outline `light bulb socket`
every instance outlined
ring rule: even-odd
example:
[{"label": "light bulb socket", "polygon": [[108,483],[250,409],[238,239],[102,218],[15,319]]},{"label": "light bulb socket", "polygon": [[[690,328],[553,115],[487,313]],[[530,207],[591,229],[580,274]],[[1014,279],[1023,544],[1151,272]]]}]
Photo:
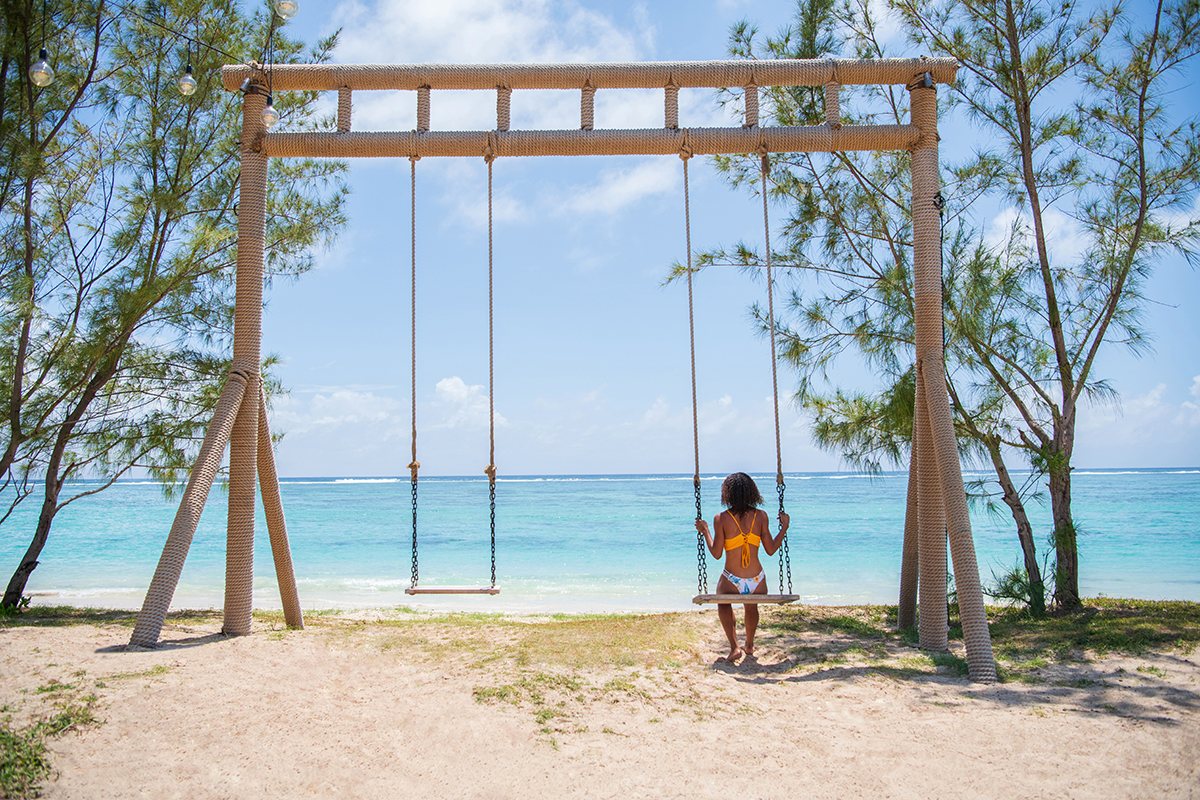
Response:
[{"label": "light bulb socket", "polygon": [[49,55],[46,49],[43,46],[39,51],[39,61],[48,61]]}]

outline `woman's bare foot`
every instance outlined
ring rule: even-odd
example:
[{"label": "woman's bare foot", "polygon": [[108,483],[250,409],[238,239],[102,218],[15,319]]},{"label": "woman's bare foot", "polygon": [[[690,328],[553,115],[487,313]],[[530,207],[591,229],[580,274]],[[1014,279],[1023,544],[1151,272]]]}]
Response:
[{"label": "woman's bare foot", "polygon": [[725,657],[725,660],[730,663],[734,663],[735,662],[742,657],[743,653],[741,649],[735,647],[731,651],[728,656]]},{"label": "woman's bare foot", "polygon": [[744,647],[744,651],[747,656],[753,656],[755,652],[755,646],[751,643],[748,642]]}]

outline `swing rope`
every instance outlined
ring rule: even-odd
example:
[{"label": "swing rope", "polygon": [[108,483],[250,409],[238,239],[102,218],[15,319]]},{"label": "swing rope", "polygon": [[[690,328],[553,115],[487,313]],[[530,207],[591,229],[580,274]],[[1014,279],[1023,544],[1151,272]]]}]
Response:
[{"label": "swing rope", "polygon": [[485,470],[489,480],[490,522],[491,562],[491,586],[495,588],[496,580],[496,485],[494,405],[494,339],[493,246],[493,169],[494,155],[490,153],[486,156],[488,171],[488,242],[489,246],[488,271],[489,307],[489,464]]},{"label": "swing rope", "polygon": [[[694,456],[694,472],[693,479],[697,520],[702,520],[700,469],[698,431],[698,410],[695,350],[692,253],[690,235],[690,206],[688,165],[691,154],[685,151],[680,156],[683,161],[685,204],[685,228],[687,263],[687,277],[692,396]],[[707,594],[707,575],[705,553],[705,542],[703,534],[697,529],[698,583],[698,594]]]},{"label": "swing rope", "polygon": [[[781,443],[779,412],[779,399],[777,373],[776,333],[773,307],[773,284],[772,261],[769,226],[767,179],[770,167],[769,155],[762,151],[761,160],[761,191],[763,203],[765,246],[767,268],[768,314],[769,334],[771,350],[771,362],[777,470],[776,480],[780,514],[784,514],[784,495],[786,487],[782,470]],[[787,594],[792,594],[792,584],[788,541],[785,535],[780,553],[780,587],[786,576]]]},{"label": "swing rope", "polygon": [[418,472],[420,465],[417,459],[417,428],[416,373],[417,369],[416,320],[416,193],[415,166],[419,156],[414,156],[410,159],[411,185],[411,341],[411,404],[412,411],[411,450],[411,461],[408,466],[411,477],[412,507],[412,546],[411,585],[415,587],[418,583],[418,559],[417,530],[418,508]]},{"label": "swing rope", "polygon": [[440,586],[419,588],[417,519],[418,515],[418,472],[420,464],[417,459],[416,382],[417,358],[416,337],[416,191],[415,165],[420,156],[411,156],[411,196],[412,278],[411,282],[412,346],[411,358],[412,372],[412,462],[408,465],[411,475],[412,497],[412,549],[411,584],[406,594],[497,594],[500,590],[496,588],[496,491],[494,381],[494,292],[493,155],[490,151],[485,157],[488,167],[488,298],[489,332],[488,336],[489,374],[489,463],[484,471],[489,480],[490,554],[490,587],[448,587]]}]

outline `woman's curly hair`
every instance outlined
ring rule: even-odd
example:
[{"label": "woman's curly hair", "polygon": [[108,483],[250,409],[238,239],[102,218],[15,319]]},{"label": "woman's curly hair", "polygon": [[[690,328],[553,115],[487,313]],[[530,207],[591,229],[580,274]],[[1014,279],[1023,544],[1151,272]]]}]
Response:
[{"label": "woman's curly hair", "polygon": [[721,491],[721,502],[736,516],[742,516],[747,512],[758,507],[764,501],[754,481],[748,474],[741,472],[730,474],[723,483]]}]

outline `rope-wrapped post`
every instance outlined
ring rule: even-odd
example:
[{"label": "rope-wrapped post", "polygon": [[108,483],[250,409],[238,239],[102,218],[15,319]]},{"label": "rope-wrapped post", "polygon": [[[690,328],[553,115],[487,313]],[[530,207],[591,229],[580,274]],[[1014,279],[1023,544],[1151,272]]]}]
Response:
[{"label": "rope-wrapped post", "polygon": [[294,629],[304,629],[303,613],[300,605],[274,456],[265,400],[265,392],[260,391],[258,435],[258,476],[280,597],[287,627]]},{"label": "rope-wrapped post", "polygon": [[426,132],[430,130],[430,88],[427,84],[418,88],[417,93],[417,132]]},{"label": "rope-wrapped post", "polygon": [[678,129],[679,125],[679,118],[678,101],[679,87],[672,82],[665,87],[664,112],[665,128],[672,130]]},{"label": "rope-wrapped post", "polygon": [[338,89],[337,132],[344,133],[351,131],[352,93],[351,88],[343,86]]},{"label": "rope-wrapped post", "polygon": [[243,636],[251,631],[253,596],[253,549],[254,545],[261,350],[261,337],[266,206],[269,158],[258,149],[259,139],[265,131],[262,114],[266,99],[263,94],[252,92],[244,95],[239,190],[238,238],[233,352],[233,368],[246,375],[246,387],[230,436],[229,480],[226,569],[223,633]]},{"label": "rope-wrapped post", "polygon": [[589,82],[582,87],[581,94],[581,130],[590,131],[594,129],[594,107],[595,87]]},{"label": "rope-wrapped post", "polygon": [[912,628],[917,625],[917,601],[919,557],[917,532],[918,514],[918,473],[914,447],[910,453],[910,465],[907,490],[906,511],[904,524],[897,628],[902,631]]},{"label": "rope-wrapped post", "polygon": [[506,131],[510,130],[511,120],[511,97],[512,91],[510,87],[502,85],[498,85],[497,90],[497,124],[496,129],[499,131]]},{"label": "rope-wrapped post", "polygon": [[752,83],[744,86],[745,104],[745,121],[742,126],[745,128],[753,128],[759,126],[759,93],[757,85]]},{"label": "rope-wrapped post", "polygon": [[217,472],[246,388],[246,377],[238,372],[232,372],[227,379],[199,453],[191,471],[189,480],[139,615],[129,644],[149,648],[156,644],[209,493]]},{"label": "rope-wrapped post", "polygon": [[931,441],[932,436],[924,393],[926,376],[919,356],[916,371],[916,398],[914,411],[913,452],[917,473],[917,528],[919,577],[918,586],[919,610],[918,623],[920,647],[927,650],[944,651],[948,649],[947,587],[947,563],[946,540],[942,494]]},{"label": "rope-wrapped post", "polygon": [[826,122],[832,130],[837,130],[841,128],[840,97],[840,84],[835,81],[830,81],[824,85],[824,106]]},{"label": "rope-wrapped post", "polygon": [[[914,272],[914,295],[920,317],[916,323],[918,376],[923,375],[924,398],[936,470],[934,478],[940,486],[956,584],[960,616],[970,675],[976,681],[995,682],[997,675],[973,541],[969,512],[946,383],[942,334],[942,294],[940,217],[937,199],[939,195],[937,114],[937,94],[931,74],[924,72],[912,86],[911,118],[923,133],[912,153]],[[919,485],[925,481],[927,471],[922,461]]]}]

